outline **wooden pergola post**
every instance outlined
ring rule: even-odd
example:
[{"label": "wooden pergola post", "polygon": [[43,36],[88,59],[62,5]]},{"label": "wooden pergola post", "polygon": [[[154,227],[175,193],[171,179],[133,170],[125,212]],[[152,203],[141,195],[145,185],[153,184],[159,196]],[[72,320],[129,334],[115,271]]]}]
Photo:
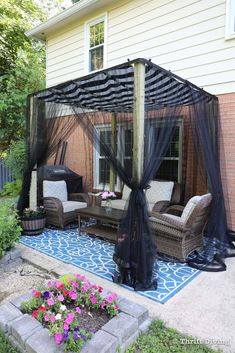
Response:
[{"label": "wooden pergola post", "polygon": [[[31,181],[29,197],[29,208],[32,209],[36,209],[37,207],[37,165],[35,165],[33,172],[32,170]],[[29,138],[30,151],[32,151],[33,142],[34,143],[35,143],[34,139],[33,128],[33,97],[30,97],[29,111],[30,119],[29,127],[30,131],[30,140]]]},{"label": "wooden pergola post", "polygon": [[144,127],[145,105],[145,66],[142,62],[134,63],[134,98],[133,121],[133,179],[140,183],[142,174],[144,157]]},{"label": "wooden pergola post", "polygon": [[[111,146],[114,151],[116,147],[117,131],[117,126],[116,113],[112,113],[111,124]],[[110,168],[110,191],[115,191],[115,179],[116,175],[115,170],[114,172],[112,165]]]}]

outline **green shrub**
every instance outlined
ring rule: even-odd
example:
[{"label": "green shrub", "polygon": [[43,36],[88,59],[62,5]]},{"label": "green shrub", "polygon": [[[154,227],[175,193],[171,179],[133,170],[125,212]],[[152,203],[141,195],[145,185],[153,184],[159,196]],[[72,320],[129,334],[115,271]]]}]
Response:
[{"label": "green shrub", "polygon": [[23,174],[25,166],[26,158],[26,148],[25,141],[23,140],[18,140],[12,144],[7,152],[7,157],[6,155],[5,162],[6,166],[11,170],[12,176],[16,179],[22,179]]},{"label": "green shrub", "polygon": [[0,191],[0,196],[8,196],[15,197],[19,195],[21,191],[22,185],[22,181],[19,179],[18,179],[14,182],[8,182],[4,184],[3,190]]},{"label": "green shrub", "polygon": [[0,258],[11,248],[18,239],[21,233],[21,228],[19,224],[19,221],[17,213],[15,209],[7,204],[2,204],[4,205],[0,205]]}]

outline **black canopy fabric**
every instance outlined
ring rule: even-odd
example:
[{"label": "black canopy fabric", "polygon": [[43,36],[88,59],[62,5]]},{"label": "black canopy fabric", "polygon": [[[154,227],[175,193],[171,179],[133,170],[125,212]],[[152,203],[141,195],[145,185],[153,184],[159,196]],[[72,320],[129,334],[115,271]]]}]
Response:
[{"label": "black canopy fabric", "polygon": [[164,107],[171,107],[194,104],[201,101],[212,101],[215,97],[190,83],[154,64],[144,59],[138,59],[130,62],[77,79],[52,87],[37,93],[35,97],[42,99],[46,102],[51,102],[67,104],[88,109],[110,112],[133,112],[134,78],[134,70],[133,65],[137,62],[142,62],[146,65],[145,84],[145,90],[146,94],[145,103],[145,111],[157,109]]},{"label": "black canopy fabric", "polygon": [[[39,166],[45,163],[55,152],[59,144],[73,132],[76,126],[81,126],[95,148],[103,158],[101,166],[104,170],[107,165],[112,167],[118,179],[132,190],[126,209],[126,213],[120,226],[113,260],[119,265],[120,274],[114,276],[114,280],[131,285],[136,289],[147,290],[155,288],[157,284],[152,272],[156,254],[148,221],[148,207],[145,194],[150,182],[156,175],[170,147],[179,148],[177,144],[172,145],[173,136],[179,123],[190,126],[195,146],[195,153],[206,177],[204,181],[213,197],[213,204],[208,225],[207,241],[202,252],[189,261],[191,266],[207,270],[225,270],[223,259],[233,253],[233,246],[227,230],[227,225],[220,171],[218,141],[219,122],[218,99],[214,96],[145,59],[139,59],[49,88],[29,96],[28,127],[28,163],[25,173],[22,193],[18,205],[20,211],[27,207],[31,173],[35,165]],[[135,104],[135,68],[138,63],[144,65],[145,74],[144,93],[144,119],[142,127],[143,138],[141,176],[138,178],[131,172],[137,168],[135,155],[132,155],[136,108]],[[112,140],[110,130],[113,117],[115,115],[117,140]]]}]

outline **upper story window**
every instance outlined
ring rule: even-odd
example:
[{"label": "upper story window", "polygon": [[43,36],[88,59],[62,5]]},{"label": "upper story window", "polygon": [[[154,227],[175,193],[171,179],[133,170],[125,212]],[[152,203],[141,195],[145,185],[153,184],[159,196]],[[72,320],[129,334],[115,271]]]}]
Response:
[{"label": "upper story window", "polygon": [[104,68],[105,64],[106,48],[106,15],[105,15],[87,23],[86,26],[86,71],[89,72],[96,71]]},{"label": "upper story window", "polygon": [[235,0],[227,0],[226,18],[226,30],[225,37],[226,39],[230,39],[235,38]]}]

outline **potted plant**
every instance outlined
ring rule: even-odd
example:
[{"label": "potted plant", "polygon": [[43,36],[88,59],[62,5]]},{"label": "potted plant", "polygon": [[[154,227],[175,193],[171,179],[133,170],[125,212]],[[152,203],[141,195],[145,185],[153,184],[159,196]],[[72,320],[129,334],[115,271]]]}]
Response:
[{"label": "potted plant", "polygon": [[46,214],[45,210],[43,206],[40,206],[35,209],[32,209],[28,208],[24,209],[23,213],[21,217],[21,221],[23,232],[24,234],[29,235],[38,235],[42,233],[45,226],[46,220]]}]

